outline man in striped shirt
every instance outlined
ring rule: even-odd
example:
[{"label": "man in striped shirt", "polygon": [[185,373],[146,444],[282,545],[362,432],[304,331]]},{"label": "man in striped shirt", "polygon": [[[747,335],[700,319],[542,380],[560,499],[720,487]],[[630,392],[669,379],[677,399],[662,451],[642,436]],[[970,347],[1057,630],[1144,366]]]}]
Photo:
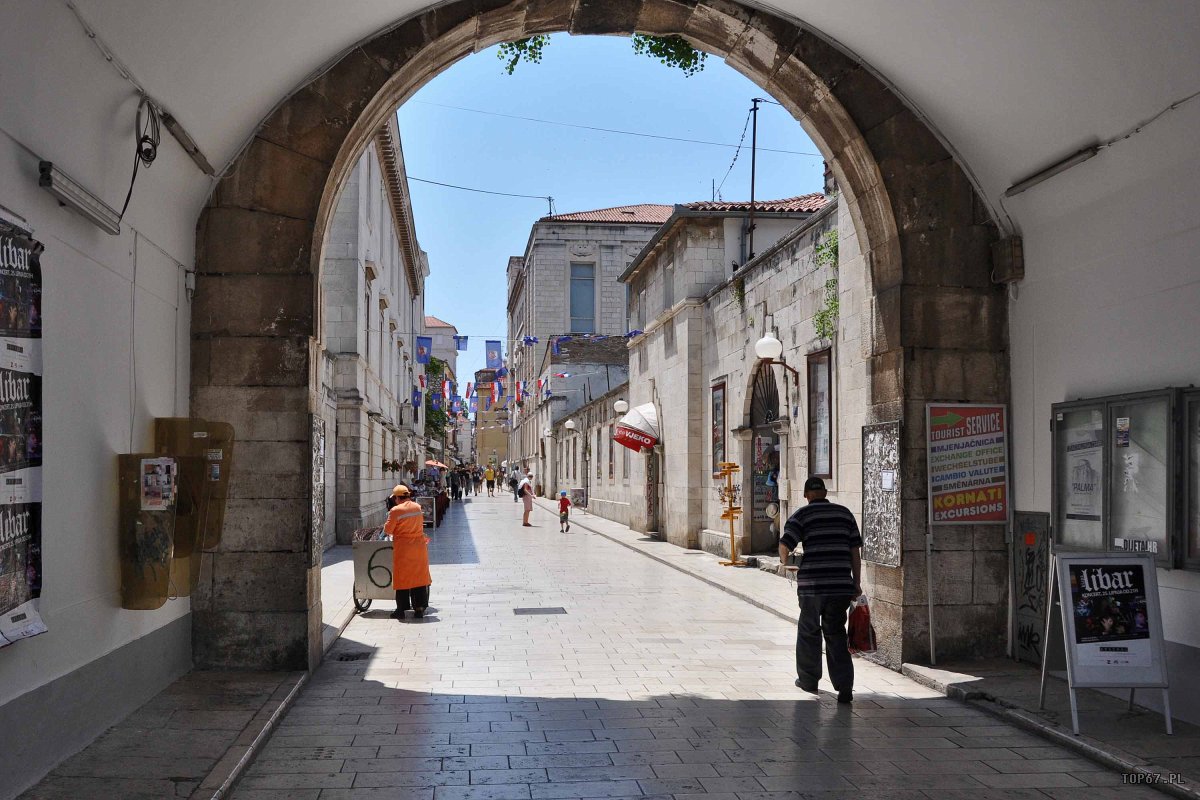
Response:
[{"label": "man in striped shirt", "polygon": [[852,513],[846,507],[827,501],[825,484],[820,477],[811,477],[804,483],[804,496],[808,503],[789,517],[779,542],[779,555],[784,564],[796,547],[803,546],[797,577],[800,612],[796,645],[797,687],[815,694],[822,675],[821,642],[823,633],[830,680],[838,694],[839,703],[852,703],[854,667],[847,645],[847,613],[851,603],[861,594],[861,535]]}]

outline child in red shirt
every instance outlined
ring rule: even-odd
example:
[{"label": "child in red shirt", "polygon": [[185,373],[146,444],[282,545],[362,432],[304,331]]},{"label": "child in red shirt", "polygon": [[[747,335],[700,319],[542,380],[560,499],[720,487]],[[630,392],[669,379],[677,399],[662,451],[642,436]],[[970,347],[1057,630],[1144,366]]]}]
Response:
[{"label": "child in red shirt", "polygon": [[569,509],[572,504],[565,490],[560,491],[559,506],[560,532],[569,532],[570,527],[569,518]]}]

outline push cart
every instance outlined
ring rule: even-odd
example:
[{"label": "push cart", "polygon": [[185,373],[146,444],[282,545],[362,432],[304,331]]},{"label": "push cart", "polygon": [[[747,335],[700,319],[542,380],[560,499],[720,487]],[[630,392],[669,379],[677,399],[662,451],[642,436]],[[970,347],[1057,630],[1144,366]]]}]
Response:
[{"label": "push cart", "polygon": [[357,540],[353,541],[352,548],[354,575],[352,598],[356,611],[362,613],[369,609],[373,600],[395,600],[392,578],[392,542],[390,538]]}]

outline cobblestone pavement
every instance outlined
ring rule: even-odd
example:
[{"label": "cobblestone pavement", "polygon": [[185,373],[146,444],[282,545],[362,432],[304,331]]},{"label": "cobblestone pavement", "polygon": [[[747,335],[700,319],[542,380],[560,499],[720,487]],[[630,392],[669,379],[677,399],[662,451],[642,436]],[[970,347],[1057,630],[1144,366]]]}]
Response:
[{"label": "cobblestone pavement", "polygon": [[[540,513],[533,528],[521,528],[518,506],[503,495],[452,507],[445,525],[432,535],[433,586],[430,611],[422,621],[388,619],[393,604],[381,603],[352,622],[237,788],[235,800],[387,798],[395,800],[543,800],[634,797],[719,800],[795,800],[799,798],[970,798],[1158,798],[1152,790],[1122,785],[1121,777],[883,668],[858,660],[855,703],[840,707],[826,682],[817,698],[794,688],[794,627],[784,620],[644,556],[588,532],[559,533],[557,521]],[[779,604],[796,603],[789,585],[780,582]],[[515,609],[561,610],[566,613],[518,614]]]}]

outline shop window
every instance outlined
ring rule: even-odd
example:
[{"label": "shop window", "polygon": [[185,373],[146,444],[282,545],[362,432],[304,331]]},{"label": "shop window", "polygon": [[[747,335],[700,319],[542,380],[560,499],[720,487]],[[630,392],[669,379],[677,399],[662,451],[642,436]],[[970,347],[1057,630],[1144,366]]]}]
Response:
[{"label": "shop window", "polygon": [[608,478],[611,482],[615,477],[614,441],[615,433],[615,429],[613,425],[609,425],[608,430]]}]

